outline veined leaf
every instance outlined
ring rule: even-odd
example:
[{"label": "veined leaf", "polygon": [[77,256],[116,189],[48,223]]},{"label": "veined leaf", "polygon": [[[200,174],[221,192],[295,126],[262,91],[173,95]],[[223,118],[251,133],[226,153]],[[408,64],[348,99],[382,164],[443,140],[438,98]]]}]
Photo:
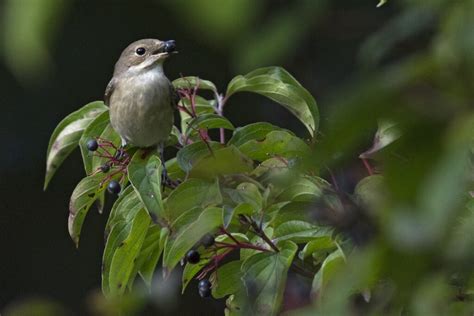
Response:
[{"label": "veined leaf", "polygon": [[204,235],[222,225],[222,208],[210,207],[203,211],[197,220],[179,230],[172,238],[169,238],[165,246],[163,258],[163,265],[169,273],[184,256],[188,250],[192,248]]},{"label": "veined leaf", "polygon": [[131,274],[134,269],[135,260],[139,254],[141,248],[146,236],[151,220],[149,214],[144,210],[140,210],[134,219],[129,233],[125,239],[118,246],[115,250],[112,258],[109,275],[109,287],[111,296],[121,296],[125,291],[130,279],[136,276]]},{"label": "veined leaf", "polygon": [[214,298],[222,298],[228,295],[234,294],[244,285],[241,279],[242,277],[241,267],[242,265],[242,261],[231,261],[221,266],[217,269],[216,276],[216,280],[212,287],[212,294]]},{"label": "veined leaf", "polygon": [[293,77],[285,70],[279,67],[267,67],[258,69],[249,73],[244,76],[237,76],[228,84],[226,95],[227,98],[235,93],[244,91],[257,93],[265,96],[282,105],[298,118],[306,127],[313,138],[318,130],[319,120],[319,112],[316,102],[309,92]]},{"label": "veined leaf", "polygon": [[139,254],[136,259],[135,269],[138,271],[147,286],[150,287],[154,272],[159,259],[161,255],[163,249],[162,244],[163,235],[162,231],[158,225],[153,224],[149,226],[149,227],[145,238],[141,248]]},{"label": "veined leaf", "polygon": [[133,186],[127,186],[120,194],[118,198],[113,205],[105,228],[105,234],[107,235],[115,224],[120,221],[131,222],[136,215],[140,209],[144,208],[144,206],[140,200],[139,196],[134,190]]},{"label": "veined leaf", "polygon": [[198,141],[184,147],[178,151],[177,156],[177,162],[180,167],[183,171],[188,172],[192,169],[194,164],[199,160],[208,155],[211,154],[209,147],[213,150],[217,149],[222,147],[223,145],[217,142],[208,142],[209,148],[203,141]]},{"label": "veined leaf", "polygon": [[107,235],[107,239],[105,247],[103,254],[102,263],[102,291],[106,297],[110,296],[109,276],[112,259],[115,251],[121,243],[125,240],[129,233],[131,228],[132,222],[127,222],[123,221],[118,221],[111,227],[110,231]]},{"label": "veined leaf", "polygon": [[102,180],[102,174],[96,174],[82,179],[75,188],[70,199],[69,210],[68,227],[69,233],[75,244],[78,246],[80,234],[85,217],[93,203],[98,199],[100,194],[105,188],[105,186],[100,187],[100,183]]},{"label": "veined leaf", "polygon": [[171,193],[165,201],[165,218],[170,222],[172,222],[187,211],[197,207],[205,208],[205,207],[218,204],[222,202],[222,198],[218,184],[216,181],[210,182],[197,179],[189,179],[182,183],[173,191]]},{"label": "veined leaf", "polygon": [[267,315],[276,315],[280,310],[288,271],[297,250],[297,245],[290,241],[286,241],[280,244],[280,252],[258,253],[245,260],[242,266],[243,277],[242,278],[245,284],[252,309],[256,314]]},{"label": "veined leaf", "polygon": [[159,158],[154,155],[146,155],[145,150],[138,150],[132,158],[128,166],[128,175],[131,183],[150,215],[156,219],[163,217],[164,208],[161,193],[162,164]]},{"label": "veined leaf", "polygon": [[77,146],[82,134],[85,129],[98,115],[107,110],[107,108],[101,101],[97,101],[88,104],[76,111],[70,114],[60,122],[53,132],[49,142],[47,153],[46,172],[44,185],[44,189],[46,189],[51,179],[59,167],[65,159],[74,149]]}]

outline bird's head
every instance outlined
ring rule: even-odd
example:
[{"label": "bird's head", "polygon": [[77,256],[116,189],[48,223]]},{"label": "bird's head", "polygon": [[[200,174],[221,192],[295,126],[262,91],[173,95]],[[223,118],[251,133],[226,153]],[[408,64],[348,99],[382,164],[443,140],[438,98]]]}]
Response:
[{"label": "bird's head", "polygon": [[157,66],[160,67],[167,58],[172,54],[177,53],[176,48],[175,40],[162,41],[155,39],[142,39],[132,43],[126,48],[125,48],[115,66],[114,76],[120,74],[126,71],[140,71],[152,69]]}]

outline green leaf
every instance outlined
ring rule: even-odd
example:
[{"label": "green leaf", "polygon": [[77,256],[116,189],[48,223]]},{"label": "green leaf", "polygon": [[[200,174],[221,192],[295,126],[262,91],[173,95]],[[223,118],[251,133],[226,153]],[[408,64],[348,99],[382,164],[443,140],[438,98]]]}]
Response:
[{"label": "green leaf", "polygon": [[[211,153],[207,145],[203,142],[199,141],[186,146],[179,150],[177,154],[177,162],[180,167],[183,171],[188,172],[192,169],[194,164],[199,160],[205,157]],[[214,150],[223,146],[223,145],[217,142],[208,142],[209,147]]]},{"label": "green leaf", "polygon": [[84,131],[79,141],[79,145],[81,152],[84,166],[86,174],[90,174],[100,166],[98,165],[93,165],[93,152],[90,152],[87,147],[87,142],[92,139],[96,139],[101,136],[104,131],[109,123],[109,111],[105,111],[97,116],[87,127]]},{"label": "green leaf", "polygon": [[93,203],[99,198],[100,194],[105,188],[105,186],[100,186],[102,179],[102,174],[97,174],[95,175],[89,176],[82,179],[75,188],[71,196],[69,207],[68,229],[71,237],[77,247],[79,243],[80,234],[85,217]]},{"label": "green leaf", "polygon": [[320,269],[315,275],[312,284],[312,291],[313,295],[317,295],[320,296],[330,280],[335,276],[336,276],[338,272],[345,263],[345,257],[343,251],[338,249],[333,252],[326,258],[322,264]]},{"label": "green leaf", "polygon": [[231,130],[235,129],[230,121],[224,117],[216,114],[205,114],[197,116],[196,118],[189,120],[188,127],[185,135],[189,135],[192,130],[200,128],[210,129],[217,128],[223,128]]},{"label": "green leaf", "polygon": [[250,302],[256,314],[271,315],[276,315],[280,310],[288,272],[290,266],[297,250],[297,245],[290,241],[285,241],[280,246],[280,252],[276,253],[258,253],[245,260],[242,266],[243,277],[242,278],[245,284]]},{"label": "green leaf", "polygon": [[331,236],[332,232],[330,228],[324,227],[320,227],[307,222],[294,220],[286,222],[278,226],[275,230],[274,234],[273,239],[276,243],[286,240],[291,240],[296,243],[303,243],[308,242],[315,238],[320,237]]},{"label": "green leaf", "polygon": [[127,186],[120,194],[118,198],[113,205],[105,228],[105,233],[106,235],[110,232],[112,228],[116,223],[121,221],[126,222],[131,222],[134,217],[135,217],[139,210],[145,208],[141,201],[138,195],[134,190],[133,186]]},{"label": "green leaf", "polygon": [[248,182],[243,182],[238,185],[236,189],[224,189],[224,192],[229,196],[232,201],[236,204],[246,203],[251,205],[255,210],[259,211],[262,207],[263,199],[261,194],[258,188],[255,184]]},{"label": "green leaf", "polygon": [[164,239],[163,234],[166,234],[166,230],[162,231],[158,225],[150,225],[136,261],[136,268],[139,272],[146,285],[150,287],[154,272],[157,264],[162,252],[163,248],[162,240]]},{"label": "green leaf", "polygon": [[272,226],[277,227],[284,223],[291,221],[310,221],[310,209],[314,207],[314,203],[310,202],[281,202],[281,205],[277,211],[273,215],[274,217],[272,221]]},{"label": "green leaf", "polygon": [[187,211],[197,207],[201,207],[204,208],[211,205],[217,205],[222,202],[222,198],[217,181],[210,182],[197,179],[189,179],[182,183],[173,191],[171,193],[165,202],[165,218],[171,222]]},{"label": "green leaf", "polygon": [[162,164],[159,158],[154,155],[147,155],[145,150],[138,150],[132,158],[128,166],[128,175],[131,183],[150,215],[156,218],[160,218],[163,216],[164,208],[161,193]]},{"label": "green leaf", "polygon": [[273,131],[278,131],[283,129],[279,127],[266,122],[257,122],[259,123],[254,123],[247,125],[243,127],[238,127],[234,132],[232,137],[227,144],[238,147],[251,140],[255,140],[259,141],[264,140],[267,134]]},{"label": "green leaf", "polygon": [[208,264],[210,263],[211,259],[209,258],[202,258],[199,262],[195,264],[191,264],[187,263],[186,264],[183,271],[182,278],[182,293],[184,293],[187,287],[197,273]]},{"label": "green leaf", "polygon": [[[116,132],[110,124],[108,124],[100,135],[100,139],[106,140],[114,144],[114,145],[117,149],[121,144],[121,139],[117,132]],[[109,161],[110,159],[106,157],[100,157],[96,155],[93,155],[92,160],[92,166],[100,166]],[[116,154],[115,153],[113,149],[109,147],[108,150],[112,156],[113,155]]]},{"label": "green leaf", "polygon": [[253,169],[253,161],[247,157],[234,146],[230,146],[214,150],[212,155],[210,154],[202,158],[195,163],[189,175],[191,177],[197,178],[212,179],[221,175],[250,173]]},{"label": "green leaf", "polygon": [[354,195],[358,203],[364,207],[367,207],[371,210],[375,211],[381,208],[383,204],[387,195],[384,177],[381,175],[373,175],[361,179],[354,190]]},{"label": "green leaf", "polygon": [[280,194],[278,196],[278,201],[295,201],[308,202],[315,201],[316,198],[320,197],[322,193],[322,188],[313,181],[307,178],[302,177],[291,183],[292,184]]},{"label": "green leaf", "polygon": [[[208,100],[196,95],[194,99],[194,111],[198,117],[202,115],[211,114],[215,113],[215,100]],[[190,121],[193,119],[189,114],[184,111],[180,111],[181,125],[181,130],[184,135],[189,135],[193,132],[188,130]],[[180,100],[179,105],[185,107],[189,112],[193,112],[190,100],[185,98]]]},{"label": "green leaf", "polygon": [[243,276],[241,271],[242,261],[231,261],[219,267],[216,274],[216,280],[212,287],[212,294],[214,298],[222,298],[228,295],[234,294],[243,286],[241,278]]},{"label": "green leaf", "polygon": [[318,129],[319,121],[319,112],[316,102],[309,92],[293,77],[285,70],[279,67],[268,67],[261,68],[251,72],[244,76],[237,76],[228,84],[226,95],[227,98],[235,93],[244,91],[257,93],[265,96],[280,104],[286,108],[302,122],[308,130],[311,136],[315,136]]},{"label": "green leaf", "polygon": [[182,77],[177,79],[172,82],[173,86],[177,89],[192,89],[197,86],[200,89],[208,90],[212,90],[213,92],[217,93],[217,89],[215,85],[210,81],[206,80],[193,76],[189,76],[185,77]]},{"label": "green leaf", "polygon": [[401,137],[402,133],[399,128],[398,124],[391,121],[385,120],[378,120],[378,129],[376,133],[374,138],[372,147],[366,151],[359,155],[359,158],[367,159],[374,158],[375,154],[377,153]]},{"label": "green leaf", "polygon": [[49,142],[47,153],[46,172],[44,185],[44,189],[46,189],[51,179],[61,164],[74,149],[77,146],[83,132],[87,127],[98,115],[107,110],[107,108],[101,101],[97,101],[88,104],[76,111],[70,114],[60,122],[53,132]]},{"label": "green leaf", "polygon": [[231,223],[234,218],[240,214],[247,215],[251,215],[255,212],[257,211],[252,204],[246,203],[241,203],[234,207],[235,208],[230,207],[226,207],[224,208],[223,217],[223,223],[225,228],[227,228]]},{"label": "green leaf", "polygon": [[163,265],[169,273],[184,256],[188,250],[192,248],[204,235],[222,225],[222,208],[210,207],[205,209],[197,219],[197,220],[179,230],[173,238],[169,238],[165,246],[163,258]]},{"label": "green leaf", "polygon": [[301,139],[285,131],[272,131],[266,135],[265,139],[261,141],[251,140],[238,147],[243,153],[254,160],[263,161],[275,156],[278,156],[286,158],[303,158],[307,157],[310,151],[309,146]]},{"label": "green leaf", "polygon": [[137,214],[133,221],[130,231],[127,237],[119,244],[114,253],[111,263],[109,275],[109,284],[110,294],[113,296],[121,296],[125,291],[130,279],[136,277],[131,273],[134,268],[135,260],[139,254],[141,248],[144,241],[151,221],[150,217],[146,211],[142,210],[137,213]]},{"label": "green leaf", "polygon": [[336,243],[334,242],[330,236],[322,236],[324,237],[319,237],[312,240],[306,244],[302,251],[301,250],[298,256],[302,260],[306,259],[312,255],[316,252],[325,251],[331,250],[337,247]]},{"label": "green leaf", "polygon": [[132,222],[118,221],[111,228],[110,233],[107,234],[107,239],[105,247],[103,254],[102,263],[102,291],[107,298],[110,294],[109,278],[111,263],[115,250],[117,249],[121,242],[125,240],[129,233],[131,228]]}]

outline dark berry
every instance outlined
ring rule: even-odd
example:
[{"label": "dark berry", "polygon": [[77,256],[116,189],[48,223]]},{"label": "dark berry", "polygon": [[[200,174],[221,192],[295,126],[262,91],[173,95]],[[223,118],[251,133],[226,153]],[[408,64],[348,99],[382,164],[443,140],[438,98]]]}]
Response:
[{"label": "dark berry", "polygon": [[103,173],[105,173],[109,172],[110,169],[110,165],[106,163],[104,164],[100,167],[100,168]]},{"label": "dark berry", "polygon": [[88,150],[91,151],[96,151],[98,148],[98,144],[96,140],[95,139],[92,139],[88,140],[86,145]]},{"label": "dark berry", "polygon": [[211,289],[209,288],[199,288],[199,294],[202,298],[206,298],[210,296],[211,294]]},{"label": "dark berry", "polygon": [[108,184],[107,190],[112,194],[117,194],[121,191],[121,187],[119,183],[117,181],[113,180]]},{"label": "dark berry", "polygon": [[186,255],[186,259],[188,263],[194,264],[198,263],[200,260],[200,255],[198,251],[194,250],[189,250]]},{"label": "dark berry", "polygon": [[213,245],[215,241],[213,236],[209,234],[206,234],[202,239],[202,245],[207,248]]},{"label": "dark berry", "polygon": [[176,42],[173,40],[169,40],[167,41],[166,41],[164,46],[164,50],[166,53],[170,53],[174,51],[175,51],[176,47]]},{"label": "dark berry", "polygon": [[199,280],[198,287],[200,289],[207,289],[211,288],[211,282],[209,280],[205,279],[204,279],[200,281]]}]

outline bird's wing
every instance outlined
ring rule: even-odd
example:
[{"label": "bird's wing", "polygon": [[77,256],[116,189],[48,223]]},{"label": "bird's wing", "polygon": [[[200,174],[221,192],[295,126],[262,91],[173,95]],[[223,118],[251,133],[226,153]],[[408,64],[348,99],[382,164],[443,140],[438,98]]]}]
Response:
[{"label": "bird's wing", "polygon": [[109,104],[110,98],[114,90],[115,86],[115,80],[113,79],[111,79],[106,88],[104,95],[104,101],[105,105],[109,106]]},{"label": "bird's wing", "polygon": [[177,91],[174,87],[170,81],[169,85],[170,89],[171,102],[173,109],[176,109],[178,104],[180,100],[180,97]]}]

